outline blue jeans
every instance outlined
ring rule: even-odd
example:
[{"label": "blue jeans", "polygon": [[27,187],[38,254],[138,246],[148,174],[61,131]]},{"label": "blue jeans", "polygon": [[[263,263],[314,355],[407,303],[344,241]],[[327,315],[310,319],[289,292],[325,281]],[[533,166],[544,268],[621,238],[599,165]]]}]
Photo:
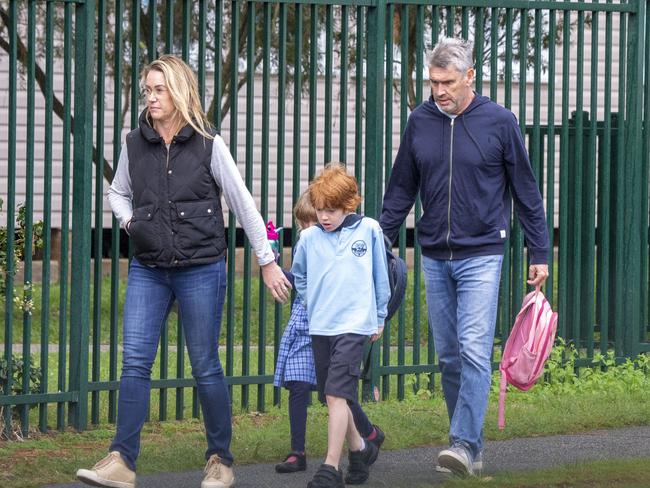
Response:
[{"label": "blue jeans", "polygon": [[436,347],[442,379],[442,385],[450,422],[450,443],[462,443],[475,458],[483,448],[482,430],[491,383],[491,360],[498,301],[502,256],[496,255],[456,260],[439,260],[423,257],[423,265],[429,321]]},{"label": "blue jeans", "polygon": [[227,466],[233,462],[230,445],[232,435],[230,402],[227,387],[218,354],[218,343],[226,286],[226,269],[224,260],[210,264],[168,269],[144,266],[134,258],[130,265],[123,318],[123,363],[119,391],[117,429],[110,451],[119,451],[129,467],[134,470],[140,447],[140,434],[149,410],[152,366],[156,356],[162,327],[169,313],[174,300],[178,302],[179,314],[202,409],[208,446],[205,459],[217,453]]}]

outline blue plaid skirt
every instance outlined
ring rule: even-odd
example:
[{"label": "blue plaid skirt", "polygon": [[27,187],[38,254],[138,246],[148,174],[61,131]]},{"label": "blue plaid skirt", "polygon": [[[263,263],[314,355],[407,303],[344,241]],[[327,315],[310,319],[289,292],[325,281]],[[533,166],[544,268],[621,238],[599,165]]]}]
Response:
[{"label": "blue plaid skirt", "polygon": [[300,298],[296,297],[293,303],[290,317],[280,343],[274,378],[274,386],[283,387],[287,381],[301,381],[316,385],[316,379],[313,355],[309,333],[308,316]]}]

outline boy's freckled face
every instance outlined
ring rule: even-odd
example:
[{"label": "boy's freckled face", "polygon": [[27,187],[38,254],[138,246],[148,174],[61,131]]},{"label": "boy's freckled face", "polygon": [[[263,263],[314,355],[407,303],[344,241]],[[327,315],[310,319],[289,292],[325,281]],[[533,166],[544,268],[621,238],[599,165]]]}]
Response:
[{"label": "boy's freckled face", "polygon": [[343,209],[316,209],[317,218],[319,222],[327,232],[331,232],[339,227],[347,214]]}]

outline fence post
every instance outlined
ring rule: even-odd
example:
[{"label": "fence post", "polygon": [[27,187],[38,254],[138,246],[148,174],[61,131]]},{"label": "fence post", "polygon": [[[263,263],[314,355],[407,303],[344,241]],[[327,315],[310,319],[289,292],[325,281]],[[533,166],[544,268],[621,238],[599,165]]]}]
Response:
[{"label": "fence post", "polygon": [[647,233],[647,212],[643,214],[642,209],[647,209],[647,204],[641,201],[642,191],[641,186],[644,158],[641,153],[642,141],[642,111],[644,80],[643,64],[644,62],[646,1],[639,1],[637,12],[630,13],[628,27],[629,37],[628,46],[625,129],[625,145],[628,158],[624,165],[625,169],[624,218],[624,233],[623,266],[625,280],[623,280],[623,295],[625,299],[622,306],[623,313],[622,320],[624,327],[624,355],[631,358],[637,354],[639,346],[639,333],[642,314],[642,300],[641,293],[643,277],[641,273],[641,243],[645,241],[643,233]]},{"label": "fence post", "polygon": [[[365,196],[364,202],[365,214],[378,219],[381,206],[382,188],[383,148],[384,100],[383,92],[384,86],[384,56],[386,13],[386,0],[377,0],[375,5],[368,7],[367,14],[367,34],[366,105],[365,162],[364,192]],[[371,344],[369,362],[370,368],[364,376],[362,391],[363,400],[374,400],[374,391],[379,382],[379,342]]]},{"label": "fence post", "polygon": [[75,16],[74,103],[74,122],[72,240],[72,260],[70,308],[70,358],[69,389],[78,392],[78,400],[69,404],[69,423],[79,430],[83,430],[87,427],[88,413],[88,347],[90,312],[90,271],[91,249],[92,175],[94,64],[95,0],[87,0],[76,5]]}]

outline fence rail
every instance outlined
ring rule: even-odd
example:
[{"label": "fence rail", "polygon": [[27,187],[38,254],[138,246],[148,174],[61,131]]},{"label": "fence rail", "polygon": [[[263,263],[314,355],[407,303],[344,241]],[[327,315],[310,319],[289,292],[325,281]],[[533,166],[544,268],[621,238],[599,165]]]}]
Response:
[{"label": "fence rail", "polygon": [[[337,158],[348,163],[362,184],[365,214],[377,217],[399,139],[411,110],[428,95],[425,53],[441,35],[463,36],[475,42],[477,90],[513,110],[518,117],[545,202],[549,232],[557,244],[549,256],[551,272],[545,291],[560,311],[560,334],[583,350],[586,358],[613,348],[620,359],[648,350],[648,133],[643,126],[649,115],[650,41],[647,2],[573,2],[502,0],[487,6],[483,0],[367,2],[177,0],[121,1],[90,0],[64,1],[9,0],[0,5],[5,51],[0,57],[8,82],[0,117],[6,128],[0,142],[9,157],[0,174],[6,219],[4,279],[4,366],[8,372],[0,399],[6,432],[17,419],[25,435],[34,421],[40,430],[115,421],[120,352],[120,305],[124,276],[120,276],[121,232],[113,218],[108,241],[103,238],[106,188],[112,177],[125,131],[136,126],[139,106],[139,68],[165,51],[179,54],[195,67],[206,111],[226,140],[264,217],[290,229],[290,208],[306,183],[323,163]],[[249,246],[238,249],[235,217],[228,215],[229,276],[224,339],[224,366],[236,405],[260,410],[281,400],[281,390],[271,388],[273,364],[288,309],[271,303],[258,279]],[[423,298],[420,249],[408,249],[413,265],[409,303],[386,328],[381,345],[370,348],[363,395],[404,398],[408,375],[429,375],[437,369]],[[198,400],[184,353],[183,335],[178,320],[169,320],[162,334],[152,394],[160,420],[199,414]],[[496,338],[503,343],[525,291],[526,257],[522,230],[515,221],[505,257]],[[407,227],[400,232],[399,253],[407,255]],[[20,364],[11,356],[14,344],[23,344]],[[42,260],[41,276],[34,277],[34,255]],[[110,276],[103,278],[103,261],[110,258]],[[35,383],[28,372],[40,367],[40,380]],[[419,202],[409,222],[422,214]],[[40,354],[31,353],[33,344],[40,344]],[[31,405],[38,405],[38,414],[29,415]],[[51,260],[59,260],[53,277]],[[23,375],[10,373],[18,364]],[[20,266],[21,283],[13,277]]]}]

